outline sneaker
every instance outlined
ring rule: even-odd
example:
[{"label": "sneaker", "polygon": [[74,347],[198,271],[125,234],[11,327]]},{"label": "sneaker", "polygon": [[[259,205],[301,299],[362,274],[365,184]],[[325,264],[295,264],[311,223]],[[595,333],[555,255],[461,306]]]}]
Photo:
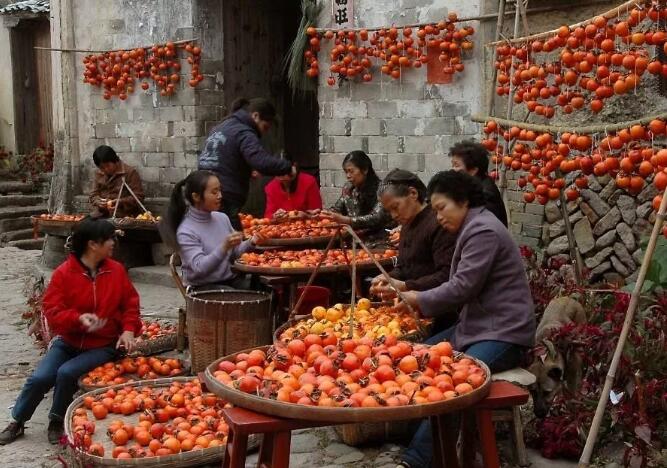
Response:
[{"label": "sneaker", "polygon": [[47,437],[49,442],[53,445],[59,444],[62,437],[64,433],[64,425],[62,421],[54,420],[50,420],[47,430]]},{"label": "sneaker", "polygon": [[14,441],[18,438],[24,435],[24,424],[17,422],[11,422],[0,434],[0,445],[5,445],[10,443]]}]

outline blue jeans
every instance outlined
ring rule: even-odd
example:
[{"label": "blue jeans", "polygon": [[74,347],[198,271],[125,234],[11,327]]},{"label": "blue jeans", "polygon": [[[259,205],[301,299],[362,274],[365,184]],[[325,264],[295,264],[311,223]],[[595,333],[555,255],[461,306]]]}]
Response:
[{"label": "blue jeans", "polygon": [[[500,341],[482,341],[469,346],[463,350],[467,355],[477,358],[486,363],[492,373],[501,372],[519,366],[522,361],[526,348],[521,346]],[[426,419],[421,422],[419,427],[403,455],[402,460],[409,464],[412,468],[427,468],[431,466],[433,454],[433,441],[430,420]],[[456,327],[452,327],[433,336],[426,341],[427,344],[434,344],[445,340],[450,341]],[[452,428],[454,433],[458,433],[458,427]]]},{"label": "blue jeans", "polygon": [[52,406],[49,416],[49,420],[63,420],[67,409],[78,389],[78,380],[80,376],[100,365],[113,360],[118,356],[117,350],[111,346],[86,350],[82,350],[68,345],[60,338],[55,338],[51,344],[46,354],[38,364],[36,370],[26,381],[15,403],[11,416],[18,422],[25,422],[29,420],[46,393],[55,386]]}]

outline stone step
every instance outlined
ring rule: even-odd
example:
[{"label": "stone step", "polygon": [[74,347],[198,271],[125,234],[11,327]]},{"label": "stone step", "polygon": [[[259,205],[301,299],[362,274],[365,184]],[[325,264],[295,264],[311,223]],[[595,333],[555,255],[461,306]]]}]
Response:
[{"label": "stone step", "polygon": [[35,205],[37,206],[17,207],[8,207],[0,208],[0,220],[20,218],[33,216],[48,212],[46,205]]},{"label": "stone step", "polygon": [[0,234],[0,243],[13,241],[18,240],[33,239],[34,231],[31,227],[26,229],[21,229],[5,232]]},{"label": "stone step", "polygon": [[30,217],[18,217],[20,218],[8,219],[0,219],[0,233],[14,231],[23,229],[27,229],[32,227],[32,222]]},{"label": "stone step", "polygon": [[168,265],[154,265],[152,266],[147,266],[130,268],[128,271],[130,277],[133,282],[137,283],[157,285],[175,288],[174,281],[171,276],[170,270]]},{"label": "stone step", "polygon": [[35,190],[35,186],[31,183],[27,182],[13,181],[2,181],[0,184],[0,194],[17,193],[30,193]]},{"label": "stone step", "polygon": [[32,194],[28,195],[22,195],[0,195],[0,207],[23,206],[28,206],[41,205],[45,203],[49,196],[41,195],[36,195]]},{"label": "stone step", "polygon": [[27,250],[42,250],[44,240],[43,236],[42,238],[34,239],[15,240],[7,243],[8,246],[12,246],[20,249]]}]

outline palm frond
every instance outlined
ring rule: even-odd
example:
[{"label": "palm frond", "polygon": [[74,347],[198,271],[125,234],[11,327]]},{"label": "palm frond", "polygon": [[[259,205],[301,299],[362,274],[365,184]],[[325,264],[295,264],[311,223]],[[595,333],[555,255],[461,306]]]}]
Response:
[{"label": "palm frond", "polygon": [[294,97],[315,91],[317,87],[317,80],[307,76],[305,72],[305,61],[304,54],[308,46],[308,37],[306,33],[307,28],[316,26],[319,15],[322,9],[322,4],[315,0],[301,0],[302,18],[295,39],[291,45],[285,60],[284,66],[286,71],[287,81]]}]

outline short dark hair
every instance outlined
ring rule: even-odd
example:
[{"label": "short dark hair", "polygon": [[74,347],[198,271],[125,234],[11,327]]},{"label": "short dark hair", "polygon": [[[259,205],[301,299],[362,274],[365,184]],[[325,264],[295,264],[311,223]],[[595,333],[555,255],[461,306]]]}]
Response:
[{"label": "short dark hair", "polygon": [[389,192],[394,196],[403,197],[408,196],[410,188],[414,188],[417,192],[418,199],[422,204],[425,200],[427,191],[425,185],[418,176],[408,171],[396,168],[390,171],[382,182],[378,191],[378,195]]},{"label": "short dark hair", "polygon": [[479,179],[467,173],[453,170],[439,172],[433,176],[428,185],[428,193],[430,198],[434,194],[442,194],[460,204],[467,202],[470,208],[485,206],[485,201],[483,187]]},{"label": "short dark hair", "polygon": [[488,150],[481,144],[471,140],[467,140],[455,144],[455,145],[450,148],[450,156],[452,157],[456,156],[461,158],[467,170],[478,168],[477,177],[481,179],[487,177],[489,162],[489,157]]},{"label": "short dark hair", "polygon": [[116,229],[109,221],[103,218],[88,216],[81,220],[76,226],[70,240],[70,249],[75,256],[80,259],[85,252],[90,241],[102,243],[110,239],[114,238]]},{"label": "short dark hair", "polygon": [[379,178],[376,174],[373,168],[371,159],[369,157],[364,151],[359,150],[355,150],[347,154],[342,162],[342,166],[348,163],[352,164],[361,170],[366,172],[366,185],[368,182],[375,183],[379,183]]},{"label": "short dark hair", "polygon": [[114,149],[109,146],[101,145],[94,150],[93,156],[93,160],[95,165],[99,168],[103,163],[112,162],[116,162],[121,161]]},{"label": "short dark hair", "polygon": [[268,100],[264,98],[257,98],[247,99],[242,97],[236,99],[231,106],[232,113],[237,111],[243,109],[251,113],[258,112],[260,119],[269,122],[276,122],[277,118],[277,113],[274,105]]}]

